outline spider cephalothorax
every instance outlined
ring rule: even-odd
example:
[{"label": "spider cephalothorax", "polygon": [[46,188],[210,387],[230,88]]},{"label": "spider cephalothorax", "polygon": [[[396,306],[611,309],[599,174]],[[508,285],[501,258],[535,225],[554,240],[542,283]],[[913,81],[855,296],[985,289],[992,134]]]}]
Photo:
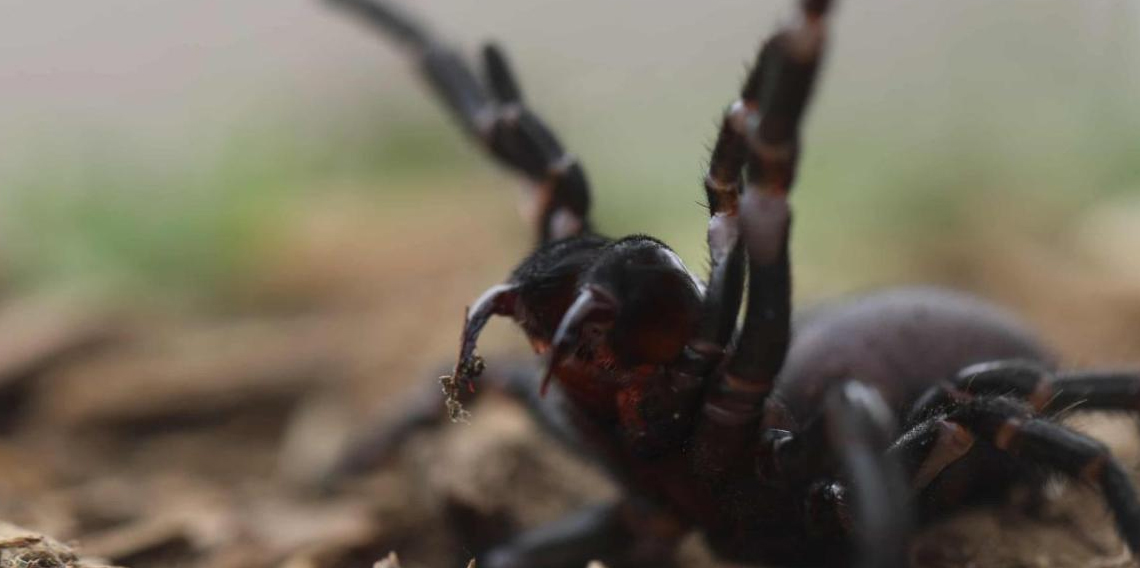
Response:
[{"label": "spider cephalothorax", "polygon": [[[737,562],[905,566],[911,528],[985,497],[1004,495],[1015,481],[1041,483],[1040,471],[1062,474],[1101,488],[1128,547],[1140,552],[1140,504],[1127,474],[1104,446],[1051,420],[1059,410],[1082,402],[1085,408],[1136,411],[1140,397],[1140,374],[1054,371],[1052,357],[1014,317],[978,300],[936,289],[891,290],[820,309],[798,320],[793,341],[788,243],[791,217],[788,200],[800,151],[799,130],[824,50],[831,1],[800,0],[798,17],[766,40],[736,102],[725,112],[704,185],[710,212],[708,238],[711,266],[706,285],[696,280],[667,246],[651,237],[637,235],[615,240],[595,234],[589,221],[589,190],[583,170],[526,104],[503,54],[492,45],[484,50],[485,76],[480,81],[456,53],[388,5],[375,0],[336,0],[396,38],[416,58],[426,79],[465,128],[501,163],[527,177],[535,192],[538,245],[504,283],[491,288],[467,312],[457,365],[445,383],[453,419],[462,412],[458,398],[470,399],[476,381],[522,400],[550,432],[602,463],[627,492],[624,498],[482,550],[480,566],[575,567],[597,558],[612,566],[656,566],[667,560],[681,534],[699,529],[718,556]],[[475,343],[488,320],[495,315],[513,318],[545,361],[545,373],[501,373],[483,377]],[[348,456],[344,467],[353,469],[391,448],[416,426],[438,422],[443,406],[436,396],[409,407],[402,418]],[[746,287],[747,297],[742,326],[736,326]]]}]

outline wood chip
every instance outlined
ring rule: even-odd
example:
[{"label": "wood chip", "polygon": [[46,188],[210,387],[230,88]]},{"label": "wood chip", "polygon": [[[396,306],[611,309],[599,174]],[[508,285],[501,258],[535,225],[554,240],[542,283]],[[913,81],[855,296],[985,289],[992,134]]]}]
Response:
[{"label": "wood chip", "polygon": [[78,302],[60,298],[29,297],[9,300],[0,305],[0,337],[5,338],[0,344],[0,393],[6,393],[21,386],[23,382],[73,357],[106,344],[121,332],[111,322],[109,316],[96,313],[81,306]]},{"label": "wood chip", "polygon": [[201,327],[169,332],[124,349],[108,352],[45,378],[37,395],[38,405],[36,414],[76,427],[98,425],[122,425],[207,416],[236,411],[277,400],[296,400],[321,380],[336,375],[339,361],[336,341],[316,322],[271,322],[265,321]]}]

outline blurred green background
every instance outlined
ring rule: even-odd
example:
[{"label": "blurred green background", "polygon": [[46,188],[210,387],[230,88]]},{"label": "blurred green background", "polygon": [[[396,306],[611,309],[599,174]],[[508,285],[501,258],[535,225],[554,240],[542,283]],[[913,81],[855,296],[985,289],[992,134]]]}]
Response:
[{"label": "blurred green background", "polygon": [[[223,306],[243,301],[241,290],[266,255],[282,256],[282,238],[313,203],[345,193],[375,209],[375,224],[412,209],[425,212],[418,230],[432,231],[432,213],[487,199],[512,208],[517,182],[491,165],[454,129],[397,51],[361,26],[316,0],[180,1],[108,0],[64,6],[30,0],[0,0],[0,280],[13,289],[65,288],[135,299]],[[921,280],[922,252],[960,237],[981,222],[1049,243],[1089,206],[1140,190],[1140,4],[1132,0],[925,1],[852,0],[841,4],[828,65],[806,133],[806,153],[795,198],[797,285],[803,298],[825,296],[881,283]],[[507,45],[531,101],[585,164],[594,186],[597,222],[607,233],[647,232],[669,241],[695,269],[704,266],[701,172],[722,109],[731,101],[756,46],[788,9],[781,1],[426,0],[405,3],[470,54],[488,37]],[[503,273],[530,243],[527,227],[505,216],[470,230],[503,233],[517,248],[486,251],[494,273]],[[408,234],[400,246],[415,256],[417,234]]]}]

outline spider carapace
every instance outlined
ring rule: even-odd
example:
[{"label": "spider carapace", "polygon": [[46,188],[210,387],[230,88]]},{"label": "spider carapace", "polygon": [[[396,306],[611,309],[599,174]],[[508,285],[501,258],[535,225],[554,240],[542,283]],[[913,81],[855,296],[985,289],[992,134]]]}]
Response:
[{"label": "spider carapace", "polygon": [[[517,322],[545,362],[545,373],[497,372],[479,379],[480,390],[497,389],[523,402],[551,434],[602,464],[623,488],[625,497],[509,539],[480,552],[480,567],[579,567],[596,558],[611,566],[657,566],[668,561],[679,538],[691,530],[700,530],[716,555],[744,564],[906,566],[912,529],[985,498],[1002,497],[1016,481],[1039,486],[1045,474],[1061,474],[1101,489],[1123,539],[1133,551],[1140,550],[1140,506],[1127,473],[1102,444],[1054,421],[1055,412],[1079,403],[1081,408],[1135,411],[1140,405],[1140,374],[1056,370],[1051,355],[1016,318],[979,300],[934,288],[887,291],[824,307],[797,319],[793,340],[788,244],[791,218],[788,200],[800,151],[800,129],[826,45],[830,0],[800,0],[796,17],[765,40],[737,100],[725,111],[705,181],[711,266],[706,282],[696,279],[664,242],[640,234],[613,240],[596,232],[589,220],[589,191],[585,172],[526,103],[502,50],[488,44],[479,77],[457,52],[393,7],[378,0],[331,0],[370,22],[405,49],[458,122],[502,165],[522,175],[534,191],[538,245],[505,282],[488,290],[467,312],[457,365],[444,384],[451,418],[463,415],[460,399],[470,399],[484,363],[475,355],[476,340],[491,316],[504,316]],[[416,427],[443,420],[441,395],[409,407],[401,419],[348,454],[342,469],[350,470],[383,454]]]}]

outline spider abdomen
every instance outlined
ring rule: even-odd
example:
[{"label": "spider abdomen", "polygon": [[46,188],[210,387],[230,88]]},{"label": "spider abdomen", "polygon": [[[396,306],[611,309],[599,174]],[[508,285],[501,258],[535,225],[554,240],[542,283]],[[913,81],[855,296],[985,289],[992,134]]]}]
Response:
[{"label": "spider abdomen", "polygon": [[1052,366],[1054,358],[1028,328],[1009,312],[967,295],[934,288],[906,288],[879,292],[844,302],[817,308],[798,320],[789,353],[769,403],[783,406],[783,412],[769,414],[769,419],[792,423],[772,426],[787,426],[802,423],[818,413],[823,395],[833,384],[854,379],[877,388],[898,417],[906,416],[911,405],[932,385],[954,377],[960,370],[975,363],[1008,359],[1026,359]]}]

